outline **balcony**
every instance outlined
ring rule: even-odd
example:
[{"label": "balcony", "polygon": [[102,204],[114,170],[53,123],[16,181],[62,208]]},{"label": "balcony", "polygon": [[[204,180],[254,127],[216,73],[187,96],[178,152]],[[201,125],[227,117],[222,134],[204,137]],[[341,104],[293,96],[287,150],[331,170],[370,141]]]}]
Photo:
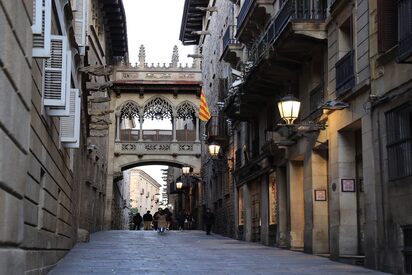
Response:
[{"label": "balcony", "polygon": [[251,118],[258,114],[259,110],[258,110],[261,103],[258,98],[253,95],[244,93],[242,88],[237,87],[237,88],[232,90],[229,95],[225,100],[225,107],[223,111],[228,118],[240,121],[247,121]]},{"label": "balcony", "polygon": [[265,96],[273,95],[274,87],[284,86],[286,82],[294,82],[296,74],[299,72],[303,63],[313,59],[313,52],[319,49],[320,45],[324,44],[327,38],[327,34],[325,21],[326,17],[326,1],[306,0],[299,1],[295,0],[287,0],[283,4],[275,16],[269,23],[266,29],[255,41],[250,48],[248,60],[248,66],[245,70],[245,77],[249,80],[247,86]]},{"label": "balcony", "polygon": [[354,50],[351,50],[337,62],[335,66],[336,72],[336,93],[337,97],[338,97],[344,94],[354,87],[355,83],[354,66]]},{"label": "balcony", "polygon": [[412,1],[408,0],[399,0],[397,6],[398,4],[398,32],[399,36],[398,51],[397,61],[400,63],[412,63]]},{"label": "balcony", "polygon": [[225,33],[223,37],[223,52],[220,59],[225,61],[232,65],[232,67],[236,67],[241,59],[243,45],[235,38],[235,26],[233,25],[229,25],[225,32]]},{"label": "balcony", "polygon": [[220,116],[212,116],[206,124],[206,131],[207,137],[206,141],[207,143],[211,143],[215,142],[221,144],[226,142],[227,140],[226,124],[223,115],[218,115]]},{"label": "balcony", "polygon": [[245,0],[237,17],[237,32],[236,37],[242,42],[247,43],[254,39],[263,31],[273,12],[273,0]]}]

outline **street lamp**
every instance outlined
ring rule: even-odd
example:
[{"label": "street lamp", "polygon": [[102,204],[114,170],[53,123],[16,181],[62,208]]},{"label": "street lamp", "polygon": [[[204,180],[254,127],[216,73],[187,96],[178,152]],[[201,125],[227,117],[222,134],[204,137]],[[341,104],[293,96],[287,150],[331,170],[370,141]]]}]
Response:
[{"label": "street lamp", "polygon": [[179,182],[176,182],[176,186],[177,190],[181,190],[183,186],[183,184],[180,180]]},{"label": "street lamp", "polygon": [[208,146],[209,152],[212,157],[213,158],[218,156],[220,149],[220,145],[216,144],[213,143]]},{"label": "street lamp", "polygon": [[183,166],[185,167],[182,167],[182,171],[183,175],[189,175],[191,167],[187,166]]},{"label": "street lamp", "polygon": [[293,123],[298,117],[301,103],[292,95],[287,95],[281,99],[278,103],[278,107],[281,118],[286,122],[286,125],[292,125]]}]

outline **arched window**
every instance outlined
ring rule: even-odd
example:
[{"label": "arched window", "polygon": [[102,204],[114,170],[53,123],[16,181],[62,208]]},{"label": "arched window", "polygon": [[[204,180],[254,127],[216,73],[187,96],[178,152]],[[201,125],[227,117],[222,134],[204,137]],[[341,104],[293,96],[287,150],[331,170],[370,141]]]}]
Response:
[{"label": "arched window", "polygon": [[180,141],[194,141],[196,136],[195,127],[196,112],[194,107],[192,103],[186,102],[184,102],[178,106],[177,111],[177,123],[176,128],[177,140]]},{"label": "arched window", "polygon": [[144,118],[155,120],[171,119],[172,117],[172,112],[173,114],[172,108],[169,103],[165,100],[161,98],[158,97],[151,100],[145,105],[144,110]]},{"label": "arched window", "polygon": [[139,108],[137,104],[133,102],[129,101],[124,104],[121,109],[121,116],[120,114],[121,119],[131,119],[138,118],[139,116]]},{"label": "arched window", "polygon": [[138,125],[139,121],[138,122],[139,114],[139,106],[134,102],[131,101],[124,103],[121,109],[120,114],[120,139],[123,141],[137,141],[139,138],[139,131],[136,129]]}]

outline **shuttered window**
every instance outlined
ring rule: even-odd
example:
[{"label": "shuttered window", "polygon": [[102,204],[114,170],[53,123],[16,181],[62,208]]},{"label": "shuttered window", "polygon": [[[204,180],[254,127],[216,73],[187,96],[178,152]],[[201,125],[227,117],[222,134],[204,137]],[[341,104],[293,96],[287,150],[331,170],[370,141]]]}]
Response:
[{"label": "shuttered window", "polygon": [[33,37],[33,43],[32,56],[45,58],[50,56],[50,52],[51,22],[51,0],[34,0],[33,5],[33,23],[32,27]]},{"label": "shuttered window", "polygon": [[47,113],[50,116],[69,116],[70,112],[69,111],[70,102],[71,86],[71,75],[72,55],[71,51],[67,51],[66,58],[65,75],[66,73],[65,80],[65,105],[63,106],[54,106],[46,107]]},{"label": "shuttered window", "polygon": [[379,52],[385,52],[387,51],[397,44],[397,9],[396,5],[397,1],[393,0],[378,0],[378,48]]},{"label": "shuttered window", "polygon": [[408,103],[386,113],[387,142],[388,160],[389,179],[394,180],[410,176],[412,176],[412,103]]},{"label": "shuttered window", "polygon": [[69,111],[70,113],[68,117],[62,117],[60,120],[60,139],[64,147],[68,147],[70,146],[64,143],[78,143],[80,134],[80,118],[81,104],[81,100],[79,96],[79,89],[71,89],[70,96],[70,100]]},{"label": "shuttered window", "polygon": [[66,53],[67,45],[67,40],[66,36],[53,35],[51,38],[51,56],[44,61],[44,67],[43,84],[44,106],[65,106],[66,100],[65,96],[66,82],[66,62],[67,58]]}]

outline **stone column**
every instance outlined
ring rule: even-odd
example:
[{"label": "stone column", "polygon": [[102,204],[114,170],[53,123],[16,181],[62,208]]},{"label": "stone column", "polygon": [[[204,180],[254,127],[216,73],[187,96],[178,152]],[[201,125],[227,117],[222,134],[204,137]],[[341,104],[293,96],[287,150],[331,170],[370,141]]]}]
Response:
[{"label": "stone column", "polygon": [[290,190],[289,198],[290,202],[290,222],[291,226],[290,231],[290,244],[292,248],[300,249],[304,247],[304,207],[303,166],[303,161],[289,161],[288,166],[288,175]]},{"label": "stone column", "polygon": [[120,142],[120,112],[116,112],[116,135],[115,142]]},{"label": "stone column", "polygon": [[195,142],[199,142],[200,141],[199,138],[199,130],[200,132],[199,126],[200,126],[198,114],[196,116],[196,127],[195,125],[196,137]]},{"label": "stone column", "polygon": [[171,141],[176,142],[177,142],[176,135],[176,130],[177,116],[177,112],[174,111],[172,115],[172,130],[173,140]]},{"label": "stone column", "polygon": [[269,194],[268,192],[269,190],[268,175],[262,177],[261,181],[260,196],[260,208],[261,228],[260,235],[261,243],[265,245],[269,245],[269,206],[270,208],[269,201]]},{"label": "stone column", "polygon": [[140,112],[139,117],[139,141],[143,141],[143,124],[144,118],[143,120],[144,114],[143,112]]}]

